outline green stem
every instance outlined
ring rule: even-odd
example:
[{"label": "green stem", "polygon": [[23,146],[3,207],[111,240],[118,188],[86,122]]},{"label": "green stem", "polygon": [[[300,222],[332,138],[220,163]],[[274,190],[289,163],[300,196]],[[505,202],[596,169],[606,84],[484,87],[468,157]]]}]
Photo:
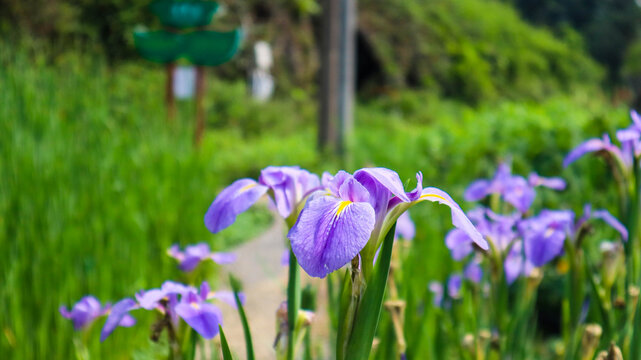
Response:
[{"label": "green stem", "polygon": [[288,287],[287,291],[288,297],[288,301],[287,305],[288,309],[288,327],[287,360],[294,360],[295,345],[294,338],[295,326],[300,306],[301,299],[300,284],[300,279],[298,265],[296,258],[290,247],[289,264],[289,268]]}]

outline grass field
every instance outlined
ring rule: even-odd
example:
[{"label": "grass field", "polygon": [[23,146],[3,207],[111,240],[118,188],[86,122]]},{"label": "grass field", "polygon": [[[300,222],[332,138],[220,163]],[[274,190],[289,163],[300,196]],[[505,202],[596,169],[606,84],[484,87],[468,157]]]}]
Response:
[{"label": "grass field", "polygon": [[[16,359],[71,359],[75,351],[72,325],[58,314],[60,304],[71,305],[86,293],[113,302],[138,290],[158,286],[165,279],[179,279],[180,274],[165,251],[172,243],[189,244],[207,240],[215,249],[224,249],[254,236],[272,221],[267,209],[257,209],[240,218],[240,223],[218,235],[209,235],[201,220],[215,193],[237,177],[256,176],[261,168],[273,164],[298,164],[314,171],[335,170],[343,165],[349,170],[368,165],[385,166],[398,170],[403,179],[412,179],[414,171],[423,170],[426,184],[440,186],[460,201],[463,188],[476,177],[489,177],[499,161],[511,155],[516,173],[527,174],[532,168],[547,176],[563,175],[570,181],[570,189],[561,195],[544,195],[536,201],[553,206],[581,207],[585,200],[609,208],[613,194],[606,190],[586,199],[586,189],[608,189],[609,176],[605,167],[580,165],[564,171],[560,165],[565,152],[585,137],[595,136],[628,122],[625,109],[611,107],[587,95],[554,99],[538,104],[499,103],[483,105],[476,109],[443,101],[428,94],[393,94],[378,102],[358,106],[356,132],[351,141],[352,153],[344,162],[318,155],[315,150],[313,97],[303,92],[266,104],[252,103],[241,83],[213,82],[207,102],[209,130],[200,149],[192,147],[191,104],[179,104],[179,115],[173,124],[166,121],[162,94],[163,72],[146,64],[127,64],[111,69],[101,62],[76,56],[59,59],[55,66],[17,51],[0,57],[0,222],[0,353]],[[420,230],[414,253],[431,255],[428,268],[410,284],[420,295],[430,279],[443,277],[453,267],[442,241],[444,232],[450,228],[446,210],[424,205],[413,213]],[[116,331],[106,346],[98,343],[98,325],[85,335],[93,358],[151,358],[160,350],[148,341],[147,325],[136,326],[137,331]],[[418,254],[411,266],[426,264]],[[139,319],[148,324],[153,319]]]}]

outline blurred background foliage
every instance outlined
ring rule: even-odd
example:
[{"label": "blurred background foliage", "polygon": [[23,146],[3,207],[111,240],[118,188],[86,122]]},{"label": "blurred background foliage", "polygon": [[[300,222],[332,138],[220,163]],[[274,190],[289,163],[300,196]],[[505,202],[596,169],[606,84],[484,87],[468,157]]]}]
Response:
[{"label": "blurred background foliage", "polygon": [[[208,241],[216,250],[226,249],[263,231],[273,221],[267,210],[259,207],[238,220],[242,223],[214,236],[203,227],[202,215],[220,189],[239,177],[255,177],[264,166],[297,164],[315,171],[354,170],[365,165],[395,168],[408,183],[419,169],[425,176],[425,184],[440,186],[460,201],[466,184],[479,177],[490,177],[501,160],[511,159],[515,173],[524,175],[533,170],[545,176],[564,176],[571,186],[564,193],[538,192],[537,205],[580,209],[586,201],[616,213],[611,175],[602,160],[582,160],[564,171],[561,158],[580,141],[628,125],[628,102],[639,105],[635,97],[641,90],[641,42],[638,37],[639,9],[632,0],[591,1],[545,0],[533,12],[530,1],[359,0],[358,62],[358,101],[349,157],[340,160],[315,151],[317,106],[319,4],[313,0],[223,1],[225,9],[213,24],[218,29],[243,26],[248,36],[239,58],[210,72],[206,102],[208,131],[199,150],[192,146],[193,103],[179,101],[176,121],[167,124],[163,98],[165,82],[163,67],[142,61],[135,55],[131,33],[136,26],[159,27],[147,9],[148,0],[105,0],[35,1],[0,0],[0,195],[0,293],[0,353],[16,359],[71,358],[75,353],[71,324],[56,312],[60,304],[70,305],[87,293],[111,302],[144,288],[157,287],[164,279],[181,279],[173,261],[163,254],[169,245]],[[419,227],[414,254],[408,266],[418,275],[407,283],[417,298],[407,300],[420,305],[428,280],[444,278],[455,267],[442,241],[450,226],[447,209],[424,205],[411,212]],[[99,346],[96,327],[87,335],[90,353],[96,358],[121,359],[155,357],[158,348],[151,346],[143,324],[133,331],[116,331],[107,346]],[[250,98],[245,80],[252,63],[251,43],[266,39],[274,48],[277,97],[264,104]],[[422,344],[416,352],[431,348],[437,325],[409,341]],[[433,254],[428,267],[422,254]]]},{"label": "blurred background foliage", "polygon": [[[549,0],[542,2],[514,1],[472,0],[447,1],[393,0],[389,1],[363,0],[359,2],[358,49],[358,86],[362,96],[376,96],[394,89],[429,87],[447,96],[473,103],[505,97],[538,100],[557,93],[571,91],[577,86],[594,85],[605,79],[611,86],[621,80],[621,69],[627,48],[637,37],[639,10],[633,0],[582,1]],[[147,10],[148,0],[106,0],[34,1],[2,0],[3,11],[0,15],[0,33],[5,39],[36,40],[53,44],[54,55],[79,48],[106,57],[111,64],[137,58],[131,35],[136,27],[158,28],[159,24]],[[262,39],[272,44],[276,61],[274,70],[279,91],[286,92],[297,87],[313,89],[318,77],[319,5],[313,0],[238,1],[222,1],[224,9],[211,25],[215,28],[231,28],[241,24],[247,33],[246,45]],[[217,72],[227,79],[244,77],[253,62],[251,48],[246,46],[240,57]],[[526,20],[546,27],[534,26]]]}]

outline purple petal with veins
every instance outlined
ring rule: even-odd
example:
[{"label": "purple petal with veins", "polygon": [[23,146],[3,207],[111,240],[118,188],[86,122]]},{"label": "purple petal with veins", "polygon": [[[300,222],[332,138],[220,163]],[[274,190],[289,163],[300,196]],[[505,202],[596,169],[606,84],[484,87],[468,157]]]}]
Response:
[{"label": "purple petal with veins", "polygon": [[360,252],[366,244],[374,227],[375,219],[374,209],[368,202],[355,202],[330,196],[321,196],[316,198],[308,200],[297,221],[288,234],[293,252],[302,268],[311,276],[322,278],[345,265]]},{"label": "purple petal with veins", "polygon": [[205,215],[204,221],[207,228],[211,233],[216,233],[224,229],[230,225],[235,221],[237,215],[245,211],[255,203],[262,196],[267,192],[268,187],[259,184],[254,180],[245,178],[237,180],[219,194],[210,206]]}]

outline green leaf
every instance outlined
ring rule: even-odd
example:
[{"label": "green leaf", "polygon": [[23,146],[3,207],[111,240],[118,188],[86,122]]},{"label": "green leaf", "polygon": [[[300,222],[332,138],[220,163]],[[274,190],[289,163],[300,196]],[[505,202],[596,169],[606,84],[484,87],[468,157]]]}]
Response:
[{"label": "green leaf", "polygon": [[352,299],[352,284],[349,269],[345,273],[343,281],[343,287],[340,295],[339,302],[339,308],[337,334],[336,349],[336,356],[337,360],[344,360],[348,342],[351,334],[351,329],[352,319],[354,316],[355,305]]},{"label": "green leaf", "polygon": [[383,242],[381,251],[377,261],[375,272],[366,288],[356,312],[352,331],[347,345],[346,358],[355,359],[368,359],[371,350],[373,341],[379,321],[391,260],[394,238],[396,224],[394,224],[387,233]]},{"label": "green leaf", "polygon": [[221,326],[219,325],[220,336],[221,340],[221,344],[223,355],[223,360],[233,360],[230,349],[223,330]]},{"label": "green leaf", "polygon": [[236,304],[243,328],[245,340],[247,357],[248,360],[253,360],[255,359],[253,347],[253,343],[251,334],[247,318],[242,304],[238,295],[240,291],[240,285],[239,281],[230,274],[230,283],[233,291]]}]

